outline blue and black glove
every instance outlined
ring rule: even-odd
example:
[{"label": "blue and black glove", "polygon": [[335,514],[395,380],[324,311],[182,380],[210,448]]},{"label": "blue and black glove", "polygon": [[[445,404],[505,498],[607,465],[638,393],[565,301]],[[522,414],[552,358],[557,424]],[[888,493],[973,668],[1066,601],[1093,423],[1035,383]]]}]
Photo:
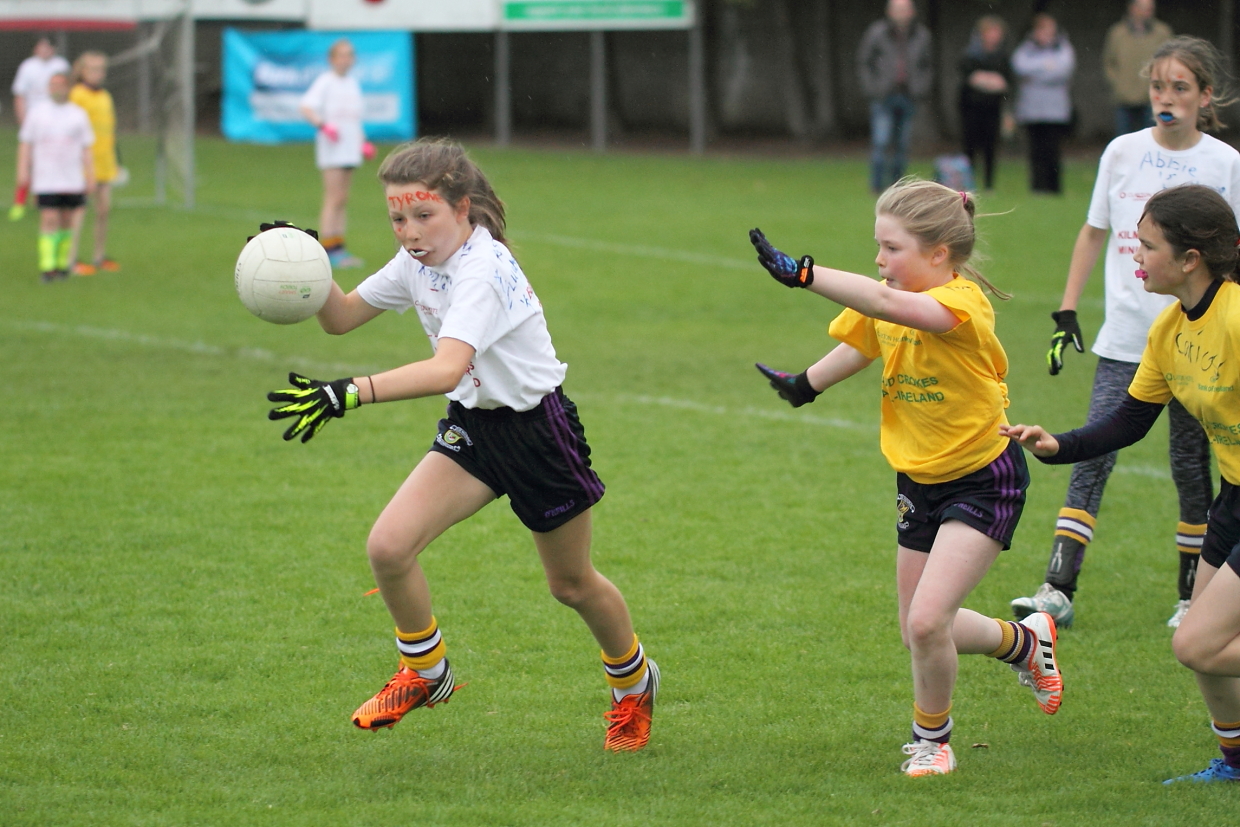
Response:
[{"label": "blue and black glove", "polygon": [[306,443],[320,431],[331,418],[342,418],[347,410],[355,409],[360,406],[359,390],[350,377],[329,382],[313,380],[295,373],[289,373],[289,381],[294,387],[268,393],[267,397],[270,402],[283,403],[268,413],[269,420],[299,417],[285,432],[282,439],[289,441],[301,434],[301,442]]},{"label": "blue and black glove", "polygon": [[814,282],[813,270],[814,262],[811,256],[804,256],[798,261],[772,246],[760,229],[755,228],[749,231],[750,240],[758,254],[758,261],[776,280],[788,287],[808,287]]},{"label": "blue and black glove", "polygon": [[806,371],[796,375],[775,370],[761,363],[756,363],[755,367],[768,379],[772,388],[776,390],[780,397],[786,400],[795,408],[812,402],[822,393],[811,386]]},{"label": "blue and black glove", "polygon": [[1047,361],[1050,375],[1057,375],[1063,368],[1063,354],[1068,342],[1072,343],[1078,353],[1084,353],[1082,332],[1077,320],[1076,310],[1060,310],[1050,314],[1057,325],[1051,340],[1051,345],[1047,355]]}]

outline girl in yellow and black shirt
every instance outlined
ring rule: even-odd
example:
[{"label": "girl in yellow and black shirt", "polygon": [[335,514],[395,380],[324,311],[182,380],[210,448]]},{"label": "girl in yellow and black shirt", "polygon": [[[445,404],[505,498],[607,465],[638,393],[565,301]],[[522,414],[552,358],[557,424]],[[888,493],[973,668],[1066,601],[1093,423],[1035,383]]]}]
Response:
[{"label": "girl in yellow and black shirt", "polygon": [[[93,150],[95,174],[95,185],[89,195],[95,209],[94,251],[91,263],[73,263],[74,275],[93,275],[99,271],[119,271],[119,265],[106,254],[107,232],[111,201],[111,191],[120,171],[116,152],[115,135],[116,118],[112,96],[103,86],[107,70],[107,56],[100,52],[87,50],[74,61],[70,101],[85,109],[95,135]],[[74,251],[78,247],[75,238]],[[75,229],[80,233],[80,225]]]},{"label": "girl in yellow and black shirt", "polygon": [[1009,663],[1046,713],[1053,714],[1060,705],[1063,687],[1055,655],[1056,631],[1052,617],[1041,612],[1019,623],[987,617],[961,606],[1001,551],[1008,548],[1023,507],[1029,478],[1022,452],[999,432],[1006,421],[1008,359],[994,332],[994,310],[978,284],[1007,299],[968,264],[975,242],[973,197],[932,182],[905,179],[884,192],[876,204],[877,267],[882,280],[814,265],[809,255],[797,261],[771,246],[759,229],[750,234],[761,264],[783,285],[806,288],[847,307],[831,324],[830,333],[842,343],[804,373],[793,375],[757,365],[778,393],[796,407],[812,401],[824,390],[882,358],[880,444],[885,457],[897,472],[897,582],[901,636],[911,653],[914,682],[913,735],[902,770],[911,777],[952,772],[957,764],[949,743],[953,727],[950,711],[959,654],[986,654]]},{"label": "girl in yellow and black shirt", "polygon": [[1221,490],[1211,506],[1190,607],[1174,636],[1172,646],[1179,661],[1194,671],[1223,755],[1199,772],[1164,782],[1240,781],[1240,284],[1240,231],[1231,205],[1213,189],[1202,185],[1183,185],[1160,191],[1149,199],[1137,227],[1139,243],[1134,274],[1147,292],[1173,296],[1180,301],[1164,309],[1151,326],[1142,359],[1123,403],[1106,417],[1069,432],[1052,436],[1038,425],[1011,425],[1001,430],[1047,464],[1075,463],[1131,445],[1146,435],[1166,404],[1175,399],[1201,424],[1213,448],[1221,473]]}]

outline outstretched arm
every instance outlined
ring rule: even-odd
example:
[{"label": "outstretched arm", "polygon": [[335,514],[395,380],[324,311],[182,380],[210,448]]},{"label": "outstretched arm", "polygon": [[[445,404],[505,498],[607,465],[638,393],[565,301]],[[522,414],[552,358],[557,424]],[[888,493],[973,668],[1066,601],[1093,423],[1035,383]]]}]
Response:
[{"label": "outstretched arm", "polygon": [[1164,406],[1158,403],[1144,402],[1128,394],[1120,405],[1101,418],[1071,431],[1051,436],[1040,425],[1000,425],[1000,433],[1015,440],[1040,459],[1050,464],[1070,464],[1094,458],[1130,446],[1144,437],[1153,426]]},{"label": "outstretched arm", "polygon": [[868,316],[932,333],[945,333],[956,327],[961,321],[952,312],[932,297],[924,294],[893,289],[884,283],[862,275],[815,265],[811,256],[804,256],[798,261],[771,245],[759,228],[750,231],[750,239],[758,254],[759,262],[773,278],[786,286],[805,288]]},{"label": "outstretched arm", "polygon": [[864,275],[813,265],[814,278],[808,289],[837,303],[853,309],[866,316],[903,325],[931,333],[945,333],[956,327],[961,321],[952,311],[929,295],[893,289],[882,282]]}]

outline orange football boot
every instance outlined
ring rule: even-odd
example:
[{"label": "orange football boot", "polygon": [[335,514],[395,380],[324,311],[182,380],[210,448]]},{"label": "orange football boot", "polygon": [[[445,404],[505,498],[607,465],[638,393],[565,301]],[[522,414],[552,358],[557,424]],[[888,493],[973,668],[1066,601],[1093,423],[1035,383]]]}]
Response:
[{"label": "orange football boot", "polygon": [[445,670],[438,680],[429,680],[403,665],[379,692],[355,711],[351,720],[357,727],[374,731],[384,727],[391,728],[408,712],[421,707],[433,708],[437,703],[446,703],[459,686],[454,686],[451,668],[445,658]]},{"label": "orange football boot", "polygon": [[658,689],[660,674],[657,666],[654,661],[647,659],[649,674],[647,690],[641,693],[628,695],[618,702],[613,699],[612,709],[603,715],[608,722],[608,727],[604,746],[606,750],[619,752],[640,750],[646,746],[649,740],[653,708]]}]

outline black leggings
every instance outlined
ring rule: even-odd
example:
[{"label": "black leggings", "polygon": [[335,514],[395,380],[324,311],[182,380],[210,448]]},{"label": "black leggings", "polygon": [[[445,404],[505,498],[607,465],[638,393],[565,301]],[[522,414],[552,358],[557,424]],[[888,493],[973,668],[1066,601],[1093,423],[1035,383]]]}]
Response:
[{"label": "black leggings", "polygon": [[1068,130],[1068,125],[1060,123],[1030,123],[1026,125],[1028,132],[1030,176],[1030,187],[1033,192],[1061,193],[1061,143]]},{"label": "black leggings", "polygon": [[[962,148],[964,154],[968,157],[975,171],[975,176],[979,178],[986,189],[993,189],[995,151],[1000,137],[1001,105],[961,104]],[[978,157],[980,155],[984,173],[982,176],[976,176],[976,171],[978,170]]]}]

